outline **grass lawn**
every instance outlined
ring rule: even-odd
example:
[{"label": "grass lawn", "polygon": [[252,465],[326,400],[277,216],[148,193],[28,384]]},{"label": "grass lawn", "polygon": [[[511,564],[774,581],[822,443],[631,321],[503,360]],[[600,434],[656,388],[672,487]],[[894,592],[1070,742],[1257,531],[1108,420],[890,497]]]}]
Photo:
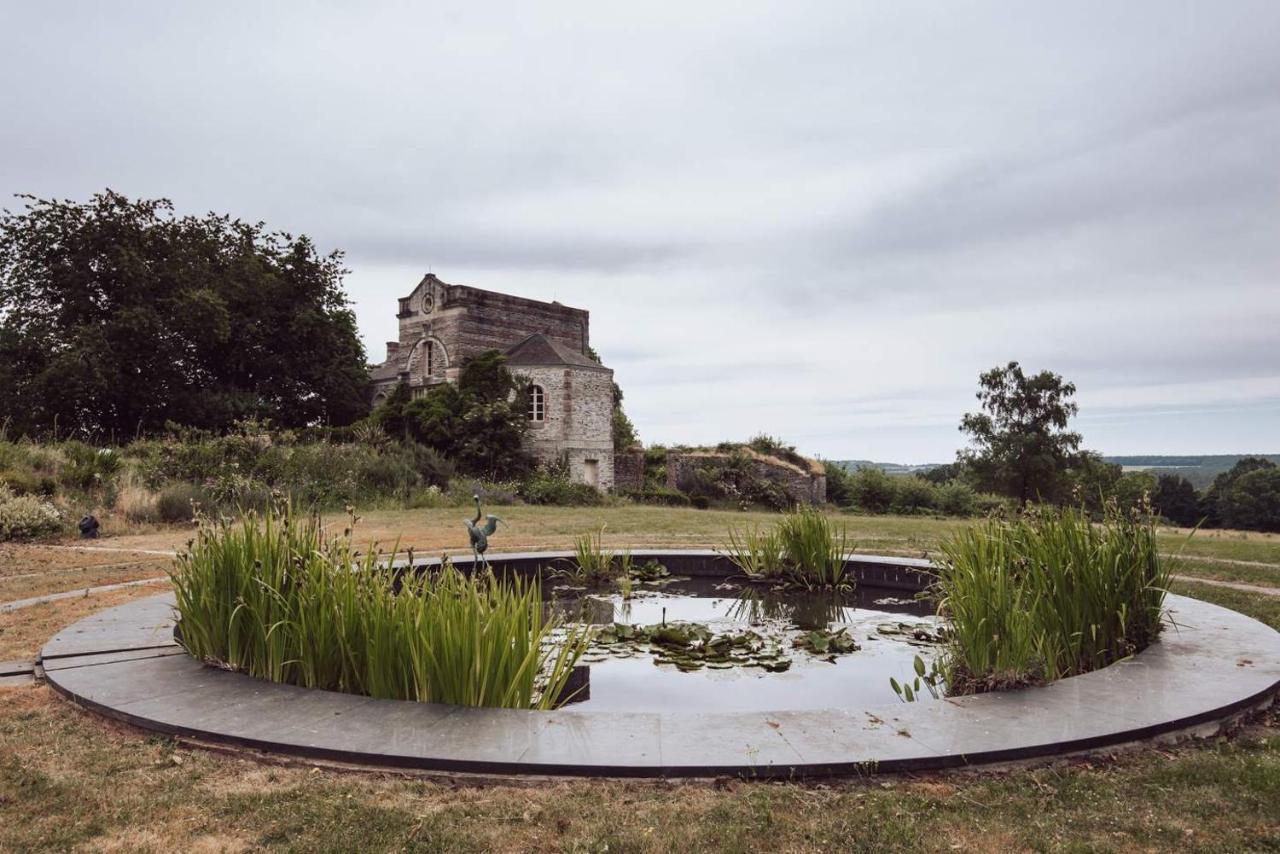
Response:
[{"label": "grass lawn", "polygon": [[[853,780],[827,784],[558,782],[529,785],[458,785],[390,775],[259,763],[242,757],[201,751],[110,724],[65,703],[44,686],[0,687],[0,849],[236,850],[269,847],[303,850],[488,850],[521,851],[824,850],[1280,850],[1280,719],[1265,714],[1229,738],[1029,769]],[[492,509],[510,522],[493,539],[493,549],[566,548],[578,534],[605,526],[605,540],[612,545],[716,546],[730,525],[773,522],[771,515],[636,507],[578,508],[509,507]],[[164,573],[164,557],[9,546],[0,551],[0,601],[113,581]],[[1201,532],[1186,549],[1198,556],[1178,571],[1280,587],[1280,537],[1211,535]],[[57,602],[0,615],[0,660],[30,656],[58,628],[96,609],[163,589],[149,587]],[[357,527],[357,538],[460,553],[467,550],[462,509],[369,512]],[[847,516],[850,533],[860,550],[923,555],[960,522],[924,518]],[[1174,591],[1230,606],[1280,628],[1280,598],[1180,581]],[[164,529],[104,538],[93,545],[119,548],[172,549],[190,538],[190,530]],[[1185,536],[1170,531],[1161,541],[1175,551]],[[1272,567],[1243,566],[1222,561],[1251,561]]]}]

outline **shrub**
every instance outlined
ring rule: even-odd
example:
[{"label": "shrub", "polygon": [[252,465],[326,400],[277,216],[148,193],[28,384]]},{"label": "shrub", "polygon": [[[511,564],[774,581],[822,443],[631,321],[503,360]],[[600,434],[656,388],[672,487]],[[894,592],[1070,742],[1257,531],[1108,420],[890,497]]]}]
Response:
[{"label": "shrub", "polygon": [[894,489],[894,495],[892,506],[895,512],[911,514],[934,509],[938,504],[938,497],[936,487],[926,480],[915,476],[898,477],[893,485]]},{"label": "shrub", "polygon": [[517,490],[519,497],[527,503],[540,505],[577,506],[588,506],[597,505],[602,502],[602,497],[598,490],[585,483],[574,483],[569,480],[567,465],[540,468],[520,482]]},{"label": "shrub", "polygon": [[8,470],[0,472],[0,484],[6,485],[16,494],[37,495],[51,498],[57,491],[57,482],[51,475],[38,473],[33,470],[24,468]]},{"label": "shrub", "polygon": [[678,490],[671,489],[664,486],[652,486],[647,485],[639,491],[625,492],[625,497],[642,503],[659,505],[664,506],[687,507],[691,504],[689,496]]},{"label": "shrub", "polygon": [[831,503],[841,507],[848,507],[854,504],[855,498],[853,478],[849,471],[842,466],[825,460],[823,464],[825,470],[827,493],[827,500]]},{"label": "shrub", "polygon": [[970,693],[1065,677],[1096,669],[1146,648],[1159,634],[1169,571],[1158,556],[1153,518],[1117,510],[1113,503],[1100,526],[1093,523],[1087,511],[1043,506],[1028,510],[1011,521],[990,520],[960,532],[941,546],[944,557],[939,569],[940,611],[950,619],[949,640],[942,667],[951,694]]},{"label": "shrub", "polygon": [[193,544],[179,555],[173,578],[183,645],[195,657],[273,681],[384,698],[478,706],[548,709],[559,704],[570,673],[590,642],[589,631],[577,625],[562,633],[554,618],[546,619],[538,582],[500,581],[490,574],[467,577],[448,564],[440,571],[395,577],[373,547],[357,558],[348,532],[341,538],[324,537],[318,518],[303,518],[290,511],[269,510],[262,516],[202,527]]},{"label": "shrub", "polygon": [[108,448],[95,448],[76,441],[70,441],[63,444],[62,451],[67,461],[60,473],[60,478],[63,484],[71,488],[84,489],[110,486],[123,466],[123,460],[118,453]]},{"label": "shrub", "polygon": [[0,541],[27,539],[56,533],[62,528],[62,519],[58,510],[49,502],[32,495],[17,495],[8,486],[0,485]]},{"label": "shrub", "polygon": [[160,521],[170,523],[191,522],[195,517],[195,509],[199,507],[208,508],[211,503],[209,495],[204,488],[196,484],[180,482],[171,484],[160,491],[156,500],[156,513]]},{"label": "shrub", "polygon": [[936,493],[937,497],[936,508],[947,515],[964,517],[972,516],[976,513],[978,505],[978,496],[970,486],[958,480],[952,480],[938,486]]},{"label": "shrub", "polygon": [[890,509],[896,497],[896,492],[893,479],[878,468],[864,468],[857,471],[852,478],[852,488],[854,504],[862,510],[873,513],[884,513]]}]

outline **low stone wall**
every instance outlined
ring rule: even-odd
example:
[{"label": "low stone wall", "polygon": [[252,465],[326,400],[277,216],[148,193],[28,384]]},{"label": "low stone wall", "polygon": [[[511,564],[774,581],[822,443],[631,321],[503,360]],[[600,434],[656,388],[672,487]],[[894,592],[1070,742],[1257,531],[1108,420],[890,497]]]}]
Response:
[{"label": "low stone wall", "polygon": [[[757,476],[779,483],[791,498],[797,502],[813,504],[821,504],[826,502],[826,477],[821,464],[811,460],[807,470],[780,459],[765,456],[746,450],[742,450],[749,458],[751,467]],[[684,474],[698,467],[729,459],[731,454],[713,451],[669,451],[666,460],[667,487],[671,489],[678,489]]]},{"label": "low stone wall", "polygon": [[636,492],[642,490],[644,481],[644,461],[645,457],[643,448],[636,447],[614,452],[614,489],[619,492]]}]

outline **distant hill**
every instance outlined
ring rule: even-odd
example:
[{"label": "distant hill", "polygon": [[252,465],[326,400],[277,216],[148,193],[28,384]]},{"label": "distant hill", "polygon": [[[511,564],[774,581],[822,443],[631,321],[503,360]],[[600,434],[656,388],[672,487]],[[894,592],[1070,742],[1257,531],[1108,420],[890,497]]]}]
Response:
[{"label": "distant hill", "polygon": [[1230,469],[1240,460],[1248,456],[1263,457],[1280,466],[1280,454],[1239,454],[1235,455],[1202,455],[1198,456],[1154,455],[1104,456],[1106,461],[1121,465],[1125,471],[1148,471],[1157,475],[1165,473],[1180,475],[1188,480],[1199,490],[1206,489],[1217,475]]},{"label": "distant hill", "polygon": [[[1138,455],[1104,456],[1105,461],[1121,465],[1125,471],[1149,471],[1157,475],[1164,473],[1176,474],[1186,478],[1199,490],[1205,490],[1217,475],[1228,470],[1240,460],[1248,456],[1263,457],[1280,466],[1280,454],[1237,454],[1233,455]],[[851,472],[866,468],[877,468],[891,475],[921,474],[937,467],[943,463],[909,464],[863,460],[842,460],[833,462]]]},{"label": "distant hill", "polygon": [[841,460],[832,462],[836,465],[840,466],[851,472],[866,468],[877,468],[891,475],[901,475],[920,474],[944,464],[938,463],[930,463],[914,465],[910,464],[889,463],[866,460]]}]

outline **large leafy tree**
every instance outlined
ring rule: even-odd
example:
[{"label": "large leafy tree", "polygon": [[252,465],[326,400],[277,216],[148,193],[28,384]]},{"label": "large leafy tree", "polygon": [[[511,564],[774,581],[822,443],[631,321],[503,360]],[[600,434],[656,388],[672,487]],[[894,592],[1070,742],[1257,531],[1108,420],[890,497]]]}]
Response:
[{"label": "large leafy tree", "polygon": [[1014,497],[1020,500],[1058,500],[1065,483],[1065,475],[1076,455],[1081,439],[1080,435],[1067,429],[1070,420],[1078,411],[1072,399],[1077,388],[1057,374],[1047,371],[1027,376],[1017,361],[981,374],[977,396],[983,411],[963,415],[960,430],[968,433],[972,447],[961,451],[957,458],[971,470],[980,488]]},{"label": "large leafy tree", "polygon": [[157,432],[168,422],[217,430],[247,417],[284,426],[350,422],[365,414],[366,361],[342,284],[342,254],[320,255],[310,240],[221,215],[177,217],[167,200],[132,200],[109,190],[84,203],[23,197],[24,210],[0,214],[0,415],[9,419],[11,432],[76,434],[104,440]]},{"label": "large leafy tree", "polygon": [[498,350],[491,350],[464,360],[457,383],[432,386],[425,394],[410,400],[407,386],[400,386],[370,417],[390,434],[412,439],[441,453],[467,474],[494,479],[518,478],[533,469],[534,461],[522,444],[528,423],[527,387],[513,376],[505,365],[506,358]]},{"label": "large leafy tree", "polygon": [[1255,517],[1261,519],[1266,517],[1266,501],[1264,495],[1254,511],[1253,493],[1260,488],[1265,494],[1270,477],[1264,475],[1245,484],[1244,489],[1236,490],[1237,485],[1246,478],[1260,472],[1278,471],[1276,465],[1264,457],[1243,457],[1231,469],[1216,476],[1202,498],[1201,510],[1209,525],[1262,530],[1269,530],[1254,523]]},{"label": "large leafy tree", "polygon": [[1256,469],[1242,475],[1223,491],[1218,500],[1218,512],[1225,527],[1270,532],[1280,532],[1280,468],[1273,466]]},{"label": "large leafy tree", "polygon": [[1187,479],[1179,475],[1166,473],[1159,476],[1156,488],[1151,498],[1154,508],[1160,515],[1176,524],[1184,526],[1193,526],[1200,520],[1201,512],[1199,505],[1199,498],[1193,484]]}]

